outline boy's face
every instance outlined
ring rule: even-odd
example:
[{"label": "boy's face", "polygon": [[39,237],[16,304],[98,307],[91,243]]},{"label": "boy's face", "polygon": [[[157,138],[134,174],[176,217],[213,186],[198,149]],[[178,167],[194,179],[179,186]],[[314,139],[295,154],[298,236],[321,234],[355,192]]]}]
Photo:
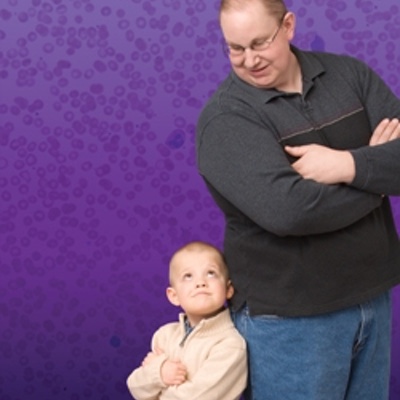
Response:
[{"label": "boy's face", "polygon": [[233,288],[230,282],[227,282],[222,265],[222,261],[217,253],[207,249],[198,251],[183,251],[175,256],[171,266],[171,286],[167,290],[167,296],[171,303],[182,308],[186,314],[191,325],[195,325],[204,318],[208,318],[219,312],[226,300],[232,297],[233,293]]}]

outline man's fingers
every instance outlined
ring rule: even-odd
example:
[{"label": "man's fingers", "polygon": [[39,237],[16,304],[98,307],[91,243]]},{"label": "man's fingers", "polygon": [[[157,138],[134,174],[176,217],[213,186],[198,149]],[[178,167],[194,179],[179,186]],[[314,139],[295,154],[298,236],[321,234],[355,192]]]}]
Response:
[{"label": "man's fingers", "polygon": [[296,157],[300,157],[305,154],[306,151],[308,147],[308,145],[303,145],[305,146],[285,146],[285,151],[292,156]]},{"label": "man's fingers", "polygon": [[400,137],[400,124],[399,119],[395,118],[391,119],[386,118],[380,122],[374,131],[372,136],[370,140],[370,146],[382,144]]}]

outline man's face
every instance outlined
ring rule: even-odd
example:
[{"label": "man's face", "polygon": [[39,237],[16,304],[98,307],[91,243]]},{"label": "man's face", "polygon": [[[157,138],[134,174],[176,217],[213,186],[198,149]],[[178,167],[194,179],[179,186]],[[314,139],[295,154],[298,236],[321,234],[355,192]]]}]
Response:
[{"label": "man's face", "polygon": [[281,21],[270,15],[263,5],[259,2],[252,2],[242,9],[238,10],[232,9],[222,12],[220,17],[221,27],[225,40],[231,50],[229,56],[232,67],[236,74],[244,81],[255,87],[280,89],[285,87],[290,80],[289,73],[289,63],[294,58],[290,50],[290,41],[293,37],[294,27],[294,17],[293,13],[287,13]]}]

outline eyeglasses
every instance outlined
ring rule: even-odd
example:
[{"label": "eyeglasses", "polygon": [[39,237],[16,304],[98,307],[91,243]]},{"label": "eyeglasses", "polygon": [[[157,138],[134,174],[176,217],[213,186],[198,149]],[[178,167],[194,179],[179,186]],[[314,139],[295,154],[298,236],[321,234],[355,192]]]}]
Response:
[{"label": "eyeglasses", "polygon": [[224,51],[228,56],[233,57],[243,56],[247,48],[251,49],[252,51],[259,52],[263,51],[268,49],[275,40],[282,26],[284,18],[286,13],[281,19],[278,27],[275,32],[271,38],[263,38],[254,40],[249,46],[245,47],[239,45],[233,44],[223,43]]}]

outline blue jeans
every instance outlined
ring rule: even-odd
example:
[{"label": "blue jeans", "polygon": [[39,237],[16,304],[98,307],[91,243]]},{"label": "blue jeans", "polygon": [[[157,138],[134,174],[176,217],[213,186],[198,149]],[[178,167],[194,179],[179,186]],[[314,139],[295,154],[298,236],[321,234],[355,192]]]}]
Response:
[{"label": "blue jeans", "polygon": [[247,307],[231,314],[237,328],[247,341],[249,361],[249,383],[243,398],[249,400],[388,400],[389,393],[391,320],[391,306],[390,293],[387,292],[373,300],[341,311],[313,317],[297,318],[285,318],[267,315],[250,316]]}]

